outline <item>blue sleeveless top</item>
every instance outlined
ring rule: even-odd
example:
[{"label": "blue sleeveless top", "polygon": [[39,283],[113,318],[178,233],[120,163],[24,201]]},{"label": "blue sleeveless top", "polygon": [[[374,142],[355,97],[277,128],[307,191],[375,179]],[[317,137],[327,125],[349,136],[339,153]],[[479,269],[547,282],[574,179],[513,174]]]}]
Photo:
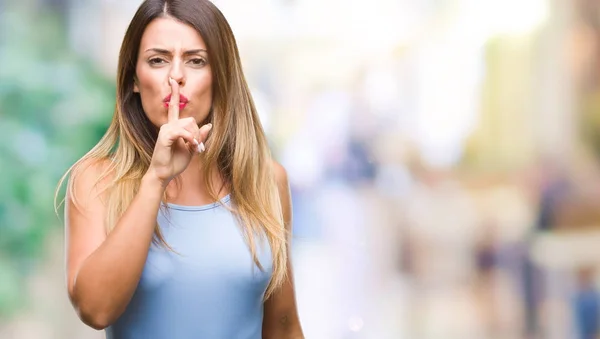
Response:
[{"label": "blue sleeveless top", "polygon": [[[217,203],[201,206],[183,206],[165,203],[159,210],[158,223],[166,241],[176,253],[155,244],[151,245],[142,275],[132,299],[124,312],[116,322],[105,330],[108,339],[262,339],[263,299],[272,271],[271,251],[267,241],[257,243],[257,255],[264,271],[255,265],[236,218],[227,208]],[[221,199],[222,204],[230,205],[230,196]]]}]

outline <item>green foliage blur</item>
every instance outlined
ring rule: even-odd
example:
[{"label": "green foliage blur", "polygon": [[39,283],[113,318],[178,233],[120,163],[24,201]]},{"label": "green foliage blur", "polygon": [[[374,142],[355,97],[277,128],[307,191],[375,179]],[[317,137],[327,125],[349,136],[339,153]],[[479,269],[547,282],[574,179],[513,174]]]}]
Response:
[{"label": "green foliage blur", "polygon": [[58,181],[71,164],[84,154],[100,139],[108,124],[114,108],[115,92],[114,81],[96,71],[92,63],[77,56],[68,47],[66,20],[63,15],[46,8],[27,7],[16,2],[4,3],[0,16],[0,319],[11,315],[29,303],[25,282],[40,260],[48,233],[60,231],[63,224],[62,206],[56,216],[53,203],[54,193]]}]

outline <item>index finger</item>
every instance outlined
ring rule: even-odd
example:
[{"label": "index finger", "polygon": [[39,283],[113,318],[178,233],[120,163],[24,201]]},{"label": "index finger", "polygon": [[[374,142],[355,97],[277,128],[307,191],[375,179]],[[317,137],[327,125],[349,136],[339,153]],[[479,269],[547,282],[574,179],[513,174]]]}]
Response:
[{"label": "index finger", "polygon": [[169,77],[169,82],[171,86],[171,96],[168,107],[168,121],[170,122],[175,121],[179,119],[179,103],[180,99],[179,88],[179,84],[173,79]]}]

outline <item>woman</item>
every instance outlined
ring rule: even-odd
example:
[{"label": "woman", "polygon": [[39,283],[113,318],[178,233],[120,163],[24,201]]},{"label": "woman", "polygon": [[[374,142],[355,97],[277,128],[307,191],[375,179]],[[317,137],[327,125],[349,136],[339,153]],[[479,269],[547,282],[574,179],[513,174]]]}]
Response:
[{"label": "woman", "polygon": [[119,57],[116,109],[107,133],[96,146],[70,169],[65,209],[68,294],[82,321],[96,329],[106,329],[107,337],[116,339],[189,338],[225,339],[242,338],[303,338],[297,314],[289,252],[291,210],[289,189],[285,170],[272,160],[242,69],[234,36],[222,13],[208,0],[147,0],[142,3],[126,32]]}]

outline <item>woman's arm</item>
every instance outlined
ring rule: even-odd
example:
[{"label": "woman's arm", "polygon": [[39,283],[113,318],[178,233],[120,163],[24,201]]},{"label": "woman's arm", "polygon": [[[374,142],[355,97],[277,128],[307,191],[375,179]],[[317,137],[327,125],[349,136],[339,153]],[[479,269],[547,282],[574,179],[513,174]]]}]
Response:
[{"label": "woman's arm", "polygon": [[77,200],[77,207],[71,197],[67,195],[65,205],[65,226],[68,294],[73,305],[82,321],[95,329],[102,329],[110,325],[122,314],[130,300],[140,279],[154,231],[159,206],[164,190],[160,181],[148,173],[142,180],[140,190],[128,208],[107,237],[104,223],[106,208],[99,185],[94,185],[103,170],[103,164],[84,164],[75,174],[74,189]]},{"label": "woman's arm", "polygon": [[[290,243],[288,240],[288,255],[287,268],[288,272],[287,279],[280,290],[275,292],[265,303],[264,307],[263,330],[263,339],[304,339],[297,311],[294,286],[293,271],[290,258]],[[279,164],[274,162],[273,164],[278,186],[285,225],[291,240],[292,218],[292,213],[290,192],[286,170]]]}]

